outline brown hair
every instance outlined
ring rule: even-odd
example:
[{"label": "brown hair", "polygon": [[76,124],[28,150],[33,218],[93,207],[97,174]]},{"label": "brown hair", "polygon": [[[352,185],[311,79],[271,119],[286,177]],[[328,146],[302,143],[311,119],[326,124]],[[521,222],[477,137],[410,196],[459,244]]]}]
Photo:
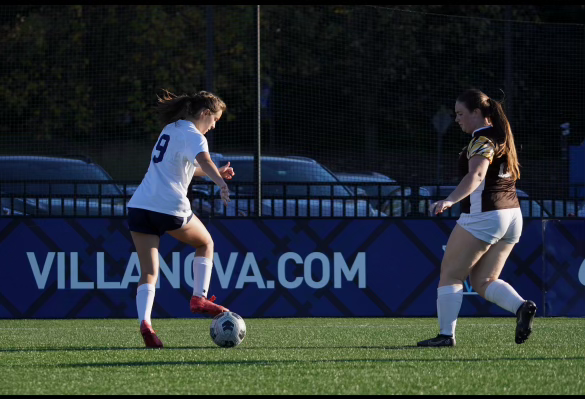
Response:
[{"label": "brown hair", "polygon": [[197,119],[204,110],[207,109],[214,113],[226,110],[226,105],[218,96],[206,91],[200,91],[193,95],[189,95],[185,94],[178,96],[163,88],[164,93],[162,97],[157,96],[158,102],[156,109],[159,117],[159,121],[165,126],[178,120],[190,117]]},{"label": "brown hair", "polygon": [[500,157],[507,154],[507,168],[513,179],[517,181],[520,177],[519,164],[511,127],[500,102],[494,100],[478,89],[469,89],[464,92],[457,98],[457,102],[463,103],[470,112],[479,108],[484,118],[489,118],[498,136],[503,137],[503,141],[497,145],[495,157]]}]

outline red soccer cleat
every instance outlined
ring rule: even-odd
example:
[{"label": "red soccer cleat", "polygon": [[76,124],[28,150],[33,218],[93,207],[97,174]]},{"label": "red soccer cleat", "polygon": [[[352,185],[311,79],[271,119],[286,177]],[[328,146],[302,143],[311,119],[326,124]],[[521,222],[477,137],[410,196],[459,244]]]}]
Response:
[{"label": "red soccer cleat", "polygon": [[202,297],[192,296],[190,303],[190,309],[192,313],[197,314],[201,314],[208,315],[213,317],[223,312],[228,312],[229,310],[222,306],[213,303],[217,297],[213,296],[209,299]]},{"label": "red soccer cleat", "polygon": [[163,344],[157,336],[149,323],[143,320],[140,326],[140,332],[143,337],[146,348],[163,348]]}]

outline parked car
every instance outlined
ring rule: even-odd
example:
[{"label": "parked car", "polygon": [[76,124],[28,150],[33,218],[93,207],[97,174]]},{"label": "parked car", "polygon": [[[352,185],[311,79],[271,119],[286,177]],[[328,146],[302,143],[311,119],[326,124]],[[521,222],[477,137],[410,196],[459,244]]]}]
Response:
[{"label": "parked car", "polygon": [[[519,189],[516,190],[523,216],[528,217],[528,216],[537,217],[541,217],[541,206],[537,201],[531,200],[527,193]],[[427,209],[430,209],[430,203],[435,202],[438,200],[446,198],[450,193],[454,191],[457,186],[455,185],[442,185],[440,186],[423,186],[430,194],[433,199],[429,201]],[[439,216],[460,216],[460,203],[456,203],[446,212]],[[553,216],[545,210],[544,217],[548,217]]]},{"label": "parked car", "polygon": [[546,217],[585,217],[585,200],[581,199],[571,198],[570,199],[560,200],[542,200],[541,202],[545,216]]},{"label": "parked car", "polygon": [[122,190],[115,183],[107,184],[114,179],[102,168],[84,156],[80,158],[41,156],[0,156],[0,192],[3,215],[74,216],[123,216],[125,199]]},{"label": "parked car", "polygon": [[[314,159],[294,156],[262,156],[261,166],[262,178],[262,215],[280,217],[311,216],[320,217],[363,217],[378,216],[379,212],[364,200],[357,197],[350,189],[337,179],[333,173]],[[207,176],[197,180],[211,184],[194,184],[191,190],[193,210],[196,214],[204,215],[208,212],[221,215],[234,216],[238,215],[242,216],[255,214],[256,192],[254,173],[254,155],[225,155],[211,152],[211,158],[219,168],[229,161],[235,172],[235,177],[227,182],[231,192],[231,201],[225,209],[217,188]],[[215,196],[211,198],[212,191]]]},{"label": "parked car", "polygon": [[[353,191],[357,190],[358,195],[367,197],[373,207],[387,215],[391,215],[397,217],[411,215],[411,203],[408,198],[412,193],[411,187],[402,187],[393,179],[385,175],[376,172],[354,173],[345,173],[339,172],[334,174]],[[419,187],[419,196],[428,197],[430,194],[425,188]],[[424,214],[424,199],[423,202],[419,202],[419,212]],[[393,199],[390,197],[401,197]]]},{"label": "parked car", "polygon": [[580,203],[578,207],[577,212],[576,214],[573,214],[577,217],[585,217],[585,201],[580,201]]},{"label": "parked car", "polygon": [[7,194],[0,192],[0,216],[21,216],[25,215],[25,207],[24,203],[25,203],[22,199],[16,198],[12,198]]}]

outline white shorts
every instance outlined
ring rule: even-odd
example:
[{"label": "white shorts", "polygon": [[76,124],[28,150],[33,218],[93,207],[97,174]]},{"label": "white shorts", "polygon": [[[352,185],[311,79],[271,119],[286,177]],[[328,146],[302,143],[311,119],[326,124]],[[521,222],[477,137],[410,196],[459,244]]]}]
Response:
[{"label": "white shorts", "polygon": [[523,225],[523,218],[520,208],[512,208],[476,213],[462,213],[457,221],[458,224],[477,238],[490,244],[494,244],[501,240],[513,244],[517,243],[520,237]]}]

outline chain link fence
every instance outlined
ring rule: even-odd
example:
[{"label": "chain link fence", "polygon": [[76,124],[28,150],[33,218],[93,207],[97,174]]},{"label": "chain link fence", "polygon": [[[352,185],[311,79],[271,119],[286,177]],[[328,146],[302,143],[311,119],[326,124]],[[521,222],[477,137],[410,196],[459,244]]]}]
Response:
[{"label": "chain link fence", "polygon": [[[148,168],[151,152],[161,129],[152,110],[163,88],[179,94],[208,90],[220,96],[229,108],[208,138],[217,166],[229,161],[237,172],[232,184],[233,206],[224,208],[212,184],[195,178],[191,195],[194,211],[200,216],[223,217],[428,217],[429,202],[446,197],[459,182],[456,169],[458,154],[470,139],[454,122],[454,100],[465,89],[474,87],[503,102],[515,136],[522,176],[517,185],[525,217],[585,217],[584,171],[585,167],[584,25],[551,24],[482,18],[466,18],[372,6],[244,6],[31,5],[2,7],[0,14],[0,42],[2,77],[0,84],[0,187],[4,216],[125,216],[127,201]],[[260,155],[260,180],[254,161]],[[259,181],[262,186],[260,207],[257,196]],[[446,217],[457,217],[456,207]]]}]

